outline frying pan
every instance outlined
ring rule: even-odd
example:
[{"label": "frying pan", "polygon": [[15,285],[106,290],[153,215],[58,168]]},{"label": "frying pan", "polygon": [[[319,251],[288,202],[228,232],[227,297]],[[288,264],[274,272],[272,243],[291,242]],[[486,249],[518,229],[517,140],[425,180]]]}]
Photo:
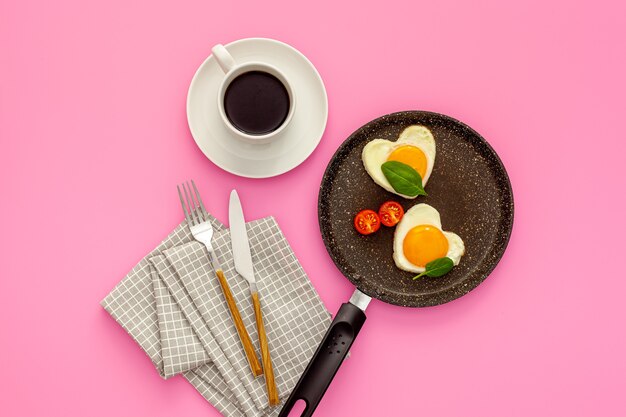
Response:
[{"label": "frying pan", "polygon": [[[406,111],[383,116],[368,123],[353,133],[338,149],[329,163],[320,185],[318,214],[321,234],[328,253],[338,268],[357,287],[350,300],[341,306],[318,348],[278,416],[286,417],[299,399],[307,404],[301,416],[312,415],[335,375],[366,319],[365,310],[372,297],[397,306],[426,307],[446,303],[464,295],[480,284],[497,265],[508,244],[513,222],[513,196],[510,182],[503,164],[491,146],[475,131],[463,123],[444,115],[422,111]],[[353,220],[356,213],[367,208],[375,210],[388,199],[400,202],[406,210],[418,203],[430,204],[440,212],[443,230],[456,232],[465,242],[466,251],[459,264],[447,274],[438,278],[423,277],[416,281],[412,279],[416,274],[403,271],[396,267],[392,257],[394,228],[383,227],[373,235],[363,236],[354,231]],[[364,169],[361,157],[363,147],[372,139],[379,138],[395,141],[403,129],[415,124],[427,127],[434,135],[437,149],[434,168],[426,187],[428,194],[409,201],[386,191],[374,183]]]}]

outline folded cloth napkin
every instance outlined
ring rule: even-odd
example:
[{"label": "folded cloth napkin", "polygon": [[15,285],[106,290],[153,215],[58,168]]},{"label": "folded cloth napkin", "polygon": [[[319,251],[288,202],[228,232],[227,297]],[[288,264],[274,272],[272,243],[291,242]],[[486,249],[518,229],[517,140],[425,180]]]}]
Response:
[{"label": "folded cloth napkin", "polygon": [[[194,387],[225,416],[257,417],[277,414],[280,407],[268,408],[263,377],[253,379],[204,247],[193,240],[184,221],[153,251],[140,262],[113,290],[102,302],[103,306],[145,350],[163,378],[182,372]],[[330,317],[273,218],[269,217],[247,224],[252,253],[278,388],[283,399],[289,394],[325,332]],[[253,342],[259,348],[247,282],[234,271],[230,246],[230,233],[212,216],[211,221],[215,230],[214,245]]]}]

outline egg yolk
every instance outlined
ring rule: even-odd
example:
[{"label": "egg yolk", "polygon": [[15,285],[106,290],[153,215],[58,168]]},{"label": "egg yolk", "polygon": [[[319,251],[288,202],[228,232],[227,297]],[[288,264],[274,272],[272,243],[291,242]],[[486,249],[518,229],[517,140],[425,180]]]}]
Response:
[{"label": "egg yolk", "polygon": [[418,225],[409,230],[404,239],[403,244],[403,248],[404,256],[413,264],[417,266],[423,267],[429,262],[447,255],[449,245],[448,240],[441,230],[431,225]]},{"label": "egg yolk", "polygon": [[423,180],[424,176],[425,178],[427,166],[427,158],[423,151],[419,147],[408,145],[404,145],[397,148],[390,153],[386,161],[397,161],[410,166],[418,172]]}]

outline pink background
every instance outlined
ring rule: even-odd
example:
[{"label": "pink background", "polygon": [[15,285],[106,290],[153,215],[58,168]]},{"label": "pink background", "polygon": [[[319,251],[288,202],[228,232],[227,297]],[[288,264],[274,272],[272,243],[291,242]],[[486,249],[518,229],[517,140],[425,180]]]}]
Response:
[{"label": "pink background", "polygon": [[[0,194],[2,198],[0,221],[0,415],[23,416],[214,416],[218,413],[180,376],[164,382],[139,348],[99,305],[99,301],[182,217],[174,186],[187,178],[195,178],[203,195],[214,195],[209,209],[226,221],[228,191],[238,188],[250,219],[274,214],[328,308],[334,312],[354,289],[333,266],[318,234],[316,199],[322,172],[335,149],[353,130],[379,115],[408,108],[442,112],[470,124],[492,144],[508,168],[516,199],[515,227],[508,251],[490,278],[466,297],[433,309],[404,309],[374,301],[368,310],[368,323],[315,415],[538,416],[625,415],[626,283],[624,276],[624,109],[626,61],[623,2],[472,1],[384,2],[374,9],[363,2],[258,2],[251,6],[232,1],[211,4],[205,1],[0,1]],[[277,38],[298,48],[316,65],[327,87],[330,110],[327,129],[320,146],[302,166],[280,177],[262,180],[241,179],[220,170],[205,158],[189,135],[185,114],[185,99],[190,79],[213,45],[253,36]]]}]

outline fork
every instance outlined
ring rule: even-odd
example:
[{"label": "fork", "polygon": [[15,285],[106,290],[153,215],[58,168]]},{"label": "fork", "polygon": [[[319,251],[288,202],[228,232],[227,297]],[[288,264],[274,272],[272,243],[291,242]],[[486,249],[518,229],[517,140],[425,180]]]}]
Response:
[{"label": "fork", "polygon": [[263,371],[255,352],[249,335],[244,324],[239,311],[216,254],[212,246],[213,228],[211,224],[206,210],[194,181],[192,179],[191,184],[193,188],[193,193],[188,181],[182,185],[183,192],[180,186],[177,186],[178,192],[188,226],[195,240],[204,244],[210,255],[211,263],[218,279],[229,309],[247,359],[254,377],[261,375]]}]

